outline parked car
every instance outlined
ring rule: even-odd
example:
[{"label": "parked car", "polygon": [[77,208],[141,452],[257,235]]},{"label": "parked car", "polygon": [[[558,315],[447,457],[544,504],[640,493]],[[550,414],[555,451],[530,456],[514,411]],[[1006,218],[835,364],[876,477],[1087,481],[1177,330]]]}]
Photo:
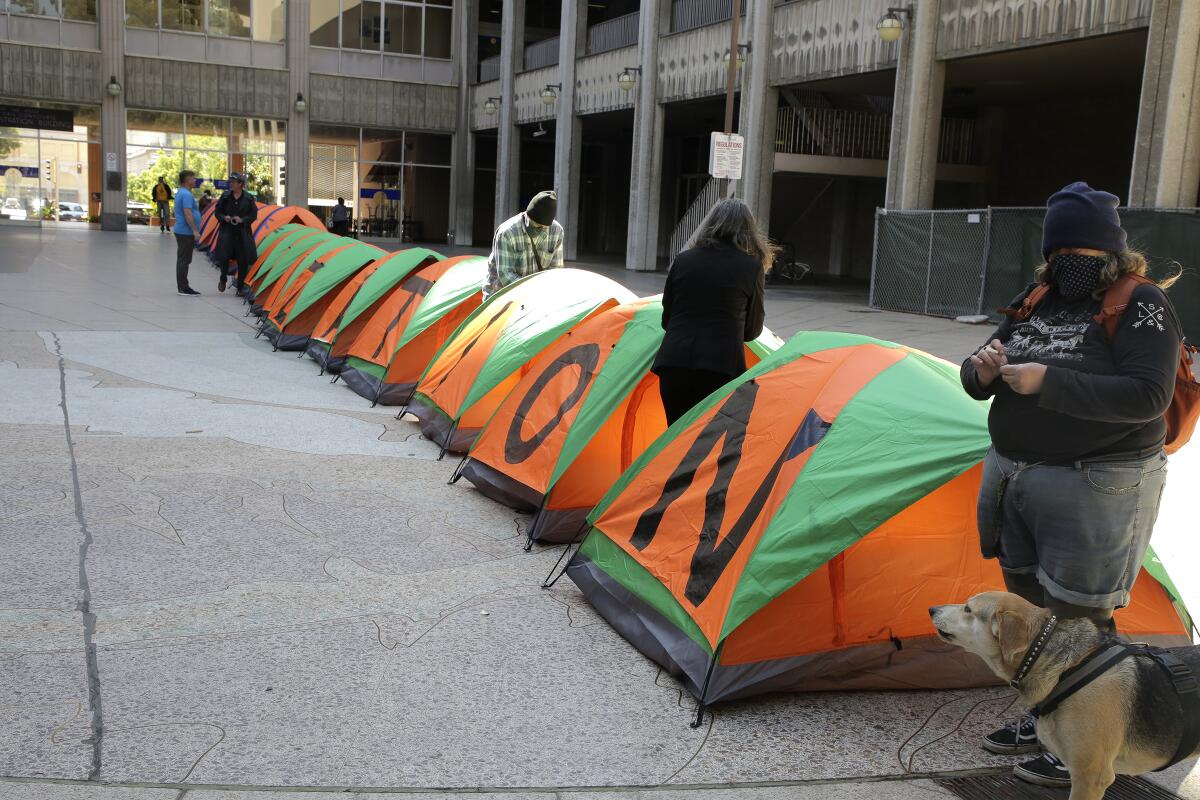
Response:
[{"label": "parked car", "polygon": [[149,204],[135,201],[127,201],[127,219],[129,223],[136,224],[149,225],[153,209]]},{"label": "parked car", "polygon": [[86,222],[88,217],[86,209],[80,204],[72,202],[60,202],[58,205],[58,217],[60,221],[81,221]]},{"label": "parked car", "polygon": [[0,216],[14,220],[27,220],[27,211],[18,199],[10,197],[5,199],[0,207]]}]

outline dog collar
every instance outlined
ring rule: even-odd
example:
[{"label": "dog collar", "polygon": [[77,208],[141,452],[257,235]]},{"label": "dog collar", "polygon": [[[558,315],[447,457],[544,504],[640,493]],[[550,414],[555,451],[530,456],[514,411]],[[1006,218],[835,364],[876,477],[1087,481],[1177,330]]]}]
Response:
[{"label": "dog collar", "polygon": [[1010,687],[1019,691],[1022,683],[1042,653],[1058,622],[1056,615],[1050,615],[1029,647],[1013,678],[1009,682]]}]

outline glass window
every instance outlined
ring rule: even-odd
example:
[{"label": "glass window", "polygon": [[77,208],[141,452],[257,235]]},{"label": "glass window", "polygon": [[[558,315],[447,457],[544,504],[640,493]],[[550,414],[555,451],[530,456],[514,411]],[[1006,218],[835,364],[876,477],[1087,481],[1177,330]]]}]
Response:
[{"label": "glass window", "polygon": [[338,47],[340,39],[339,34],[339,21],[340,17],[339,0],[313,0],[310,12],[310,41],[313,46]]},{"label": "glass window", "polygon": [[384,26],[381,3],[369,1],[362,3],[361,38],[361,49],[376,51],[380,50],[385,38]]},{"label": "glass window", "polygon": [[425,46],[424,53],[426,57],[449,59],[451,55],[452,25],[452,13],[450,9],[429,7],[425,11]]},{"label": "glass window", "polygon": [[392,53],[401,53],[415,55],[421,55],[421,6],[390,3],[385,7],[386,15],[385,51]]},{"label": "glass window", "polygon": [[127,144],[148,147],[184,147],[184,115],[179,113],[127,110]]},{"label": "glass window", "polygon": [[89,21],[93,22],[97,20],[97,5],[96,0],[63,0],[63,12],[64,18],[70,20]]},{"label": "glass window", "polygon": [[233,37],[249,37],[250,33],[251,11],[251,0],[209,0],[208,15],[208,32],[213,35]]},{"label": "glass window", "polygon": [[265,155],[280,155],[284,152],[285,142],[285,123],[273,120],[253,119],[233,119],[233,140],[232,149],[236,152]]},{"label": "glass window", "polygon": [[158,28],[158,0],[126,0],[126,22],[129,27],[150,28]]},{"label": "glass window", "polygon": [[170,30],[202,32],[203,28],[203,0],[162,0],[162,28]]},{"label": "glass window", "polygon": [[[255,40],[273,42],[283,42],[285,38],[285,11],[284,0],[253,0],[253,26],[252,35]],[[313,13],[317,12],[315,7],[320,3],[314,3]]]},{"label": "glass window", "polygon": [[224,117],[214,117],[188,114],[186,118],[186,148],[190,151],[195,150],[214,151],[224,153],[229,149],[229,120]]},{"label": "glass window", "polygon": [[362,132],[362,153],[361,157],[363,161],[399,163],[403,161],[403,132],[395,130],[375,130],[367,129]]},{"label": "glass window", "polygon": [[59,16],[59,4],[58,0],[9,0],[8,4],[10,12],[17,13],[57,17]]},{"label": "glass window", "polygon": [[404,160],[407,163],[427,165],[450,166],[451,162],[452,141],[451,136],[438,134],[416,133],[408,132],[405,138],[406,146]]},{"label": "glass window", "polygon": [[343,48],[356,49],[361,49],[361,39],[363,23],[362,16],[362,9],[360,0],[343,0],[341,18],[341,40]]}]

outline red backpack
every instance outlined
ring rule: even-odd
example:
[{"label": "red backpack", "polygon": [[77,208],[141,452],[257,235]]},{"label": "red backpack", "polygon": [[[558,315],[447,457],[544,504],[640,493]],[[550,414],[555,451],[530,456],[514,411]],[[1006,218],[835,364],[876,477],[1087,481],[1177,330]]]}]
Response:
[{"label": "red backpack", "polygon": [[[1172,401],[1164,416],[1167,426],[1165,452],[1173,454],[1189,441],[1200,418],[1200,385],[1193,375],[1192,366],[1198,348],[1185,340],[1181,343],[1180,355]],[[1092,319],[1106,329],[1110,339],[1114,337],[1118,325],[1135,289],[1141,285],[1155,283],[1150,278],[1128,272],[1106,290],[1102,302],[1102,310]],[[1027,320],[1051,288],[1043,282],[1030,291],[1019,309],[1000,309],[1001,313],[1019,321]]]}]

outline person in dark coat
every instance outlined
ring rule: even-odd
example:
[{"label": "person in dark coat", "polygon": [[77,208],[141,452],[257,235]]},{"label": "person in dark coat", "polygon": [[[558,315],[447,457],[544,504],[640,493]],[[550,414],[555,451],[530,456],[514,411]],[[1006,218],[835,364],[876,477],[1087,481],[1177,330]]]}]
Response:
[{"label": "person in dark coat", "polygon": [[692,246],[675,257],[668,274],[664,291],[662,324],[665,334],[652,368],[660,382],[660,391],[668,423],[672,424],[708,395],[746,370],[744,343],[755,339],[762,333],[765,315],[763,303],[766,271],[772,263],[776,249],[761,232],[750,209],[739,199],[725,199],[715,204],[692,239]]},{"label": "person in dark coat", "polygon": [[217,262],[222,268],[217,290],[224,292],[227,285],[227,271],[230,260],[237,262],[235,287],[239,295],[244,293],[244,283],[249,267],[258,257],[252,229],[252,224],[257,215],[257,205],[254,199],[244,191],[245,175],[234,172],[229,177],[229,187],[218,200],[215,213],[219,222],[218,241],[216,250]]}]

